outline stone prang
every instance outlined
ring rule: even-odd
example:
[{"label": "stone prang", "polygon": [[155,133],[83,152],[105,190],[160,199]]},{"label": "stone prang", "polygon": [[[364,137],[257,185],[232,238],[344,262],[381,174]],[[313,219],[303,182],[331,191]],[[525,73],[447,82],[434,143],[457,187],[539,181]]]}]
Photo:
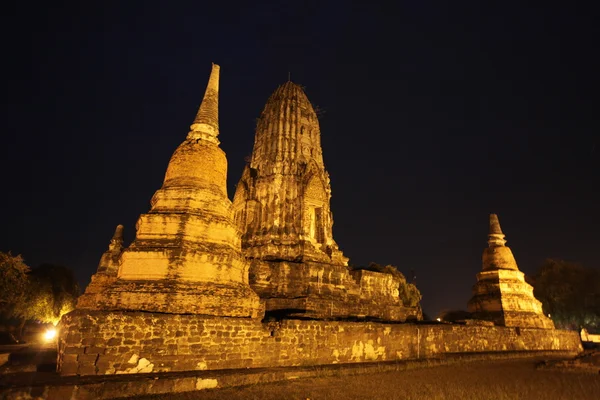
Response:
[{"label": "stone prang", "polygon": [[250,164],[245,168],[234,197],[235,218],[243,233],[243,246],[245,255],[250,258],[268,260],[283,260],[291,262],[317,262],[345,266],[348,260],[339,249],[333,238],[332,228],[333,222],[330,206],[331,190],[328,175],[324,168],[320,137],[320,129],[316,113],[300,86],[290,81],[281,86],[271,95],[257,123],[255,141]]},{"label": "stone prang", "polygon": [[289,80],[276,89],[267,102],[257,122],[254,146],[250,163],[245,168],[236,189],[233,204],[236,222],[242,233],[242,250],[250,262],[250,285],[266,302],[266,311],[285,315],[318,318],[368,317],[389,320],[404,320],[408,317],[421,318],[420,309],[406,309],[398,295],[400,279],[388,274],[372,272],[357,273],[349,271],[348,262],[333,237],[333,219],[330,207],[331,192],[330,179],[324,165],[320,138],[321,134],[318,118],[303,89]]}]

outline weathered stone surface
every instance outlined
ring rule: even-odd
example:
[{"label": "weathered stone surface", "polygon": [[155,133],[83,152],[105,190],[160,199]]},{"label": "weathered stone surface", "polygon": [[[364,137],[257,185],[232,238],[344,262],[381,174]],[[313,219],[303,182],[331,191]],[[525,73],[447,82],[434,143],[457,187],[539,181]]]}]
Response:
[{"label": "weathered stone surface", "polygon": [[316,113],[300,86],[288,81],[276,90],[269,99],[257,123],[255,142],[250,164],[245,168],[234,197],[235,218],[243,234],[243,248],[247,257],[265,260],[284,260],[294,262],[318,262],[336,265],[347,265],[347,261],[333,239],[332,230],[333,221],[330,206],[331,191],[329,177],[324,167],[320,138],[320,129]]},{"label": "weathered stone surface", "polygon": [[98,270],[99,273],[105,273],[108,275],[116,275],[118,270],[119,262],[119,258],[123,250],[123,225],[118,225],[115,230],[113,237],[110,243],[107,251],[103,254],[99,263]]},{"label": "weathered stone surface", "polygon": [[[381,323],[302,320],[288,320],[276,323],[263,323],[255,319],[216,317],[209,318],[193,315],[181,315],[139,312],[114,312],[78,310],[65,316],[60,324],[60,344],[59,361],[61,365],[75,357],[66,349],[77,348],[84,350],[75,355],[77,368],[61,369],[61,374],[110,374],[223,369],[330,364],[372,361],[385,361],[436,357],[444,354],[513,351],[582,351],[578,332],[492,326],[388,324]],[[82,343],[87,338],[98,338],[108,341],[122,336],[128,331],[139,337],[132,344],[115,346],[106,354],[89,354],[84,351],[89,347]],[[76,338],[65,333],[71,331],[82,331],[82,338]]]},{"label": "weathered stone surface", "polygon": [[347,259],[339,249],[332,232],[333,219],[330,207],[331,191],[329,176],[325,169],[320,140],[320,128],[316,113],[301,87],[289,81],[281,86],[271,95],[257,123],[254,147],[250,164],[246,166],[232,202],[236,221],[242,233],[242,247],[245,255],[250,261],[250,285],[266,302],[267,311],[285,315],[319,318],[367,317],[394,320],[404,320],[407,314],[421,315],[417,309],[405,310],[398,297],[398,289],[386,274],[352,277],[347,266]]},{"label": "weathered stone surface", "polygon": [[524,274],[518,270],[517,264],[510,248],[505,246],[506,241],[501,229],[497,215],[490,214],[490,232],[488,238],[489,247],[485,249],[482,257],[483,263],[482,272],[477,274],[477,283],[473,288],[473,295],[468,304],[468,308],[475,318],[492,321],[499,325],[514,327],[529,327],[553,329],[554,325],[551,319],[546,317],[543,313],[541,302],[534,297],[532,286],[525,282]]},{"label": "weathered stone surface", "polygon": [[123,225],[118,225],[113,236],[106,252],[101,257],[96,274],[91,277],[91,282],[86,289],[85,293],[78,298],[78,307],[85,307],[89,304],[94,304],[97,297],[111,286],[116,281],[119,265],[119,260],[123,250]]},{"label": "weathered stone surface", "polygon": [[251,262],[250,281],[253,288],[266,302],[266,309],[283,313],[289,317],[294,316],[314,318],[337,319],[351,317],[377,319],[392,321],[419,320],[423,318],[419,307],[405,307],[399,298],[398,289],[400,283],[398,278],[390,274],[362,270],[351,271],[345,266],[311,262],[297,263],[282,261],[265,261],[256,259]]},{"label": "weathered stone surface", "polygon": [[[123,250],[121,225],[117,230],[85,294],[79,300],[77,310],[63,317],[60,327],[59,366],[62,375],[135,374],[174,371],[196,371],[241,368],[334,364],[436,357],[442,354],[517,351],[580,351],[581,345],[577,333],[536,328],[553,328],[551,321],[543,316],[540,304],[534,297],[507,246],[495,214],[490,219],[489,247],[483,254],[483,266],[469,306],[475,317],[495,322],[498,326],[475,322],[464,325],[421,325],[339,321],[350,317],[370,320],[399,321],[422,318],[417,296],[413,303],[405,303],[398,290],[403,287],[400,276],[372,271],[349,271],[347,261],[332,237],[331,191],[320,145],[320,130],[315,112],[300,87],[290,82],[279,87],[269,100],[258,122],[253,156],[238,185],[232,205],[226,193],[227,159],[218,145],[218,66],[214,65],[203,101],[186,140],[177,148],[170,161],[162,187],[153,196],[149,213],[139,216],[135,241]],[[173,382],[156,383],[158,392],[215,387],[217,381],[200,378],[177,385]],[[314,319],[310,320],[289,319],[278,322],[260,322],[265,305],[269,311]],[[95,389],[86,387],[90,397]]]},{"label": "weathered stone surface", "polygon": [[[261,317],[264,306],[248,284],[248,264],[241,253],[241,239],[232,217],[231,202],[228,198],[226,185],[227,161],[224,152],[219,148],[218,103],[219,79],[219,66],[214,64],[204,98],[187,138],[176,150],[170,160],[162,187],[152,198],[150,212],[139,217],[135,241],[123,250],[116,233],[90,286],[78,303],[79,309],[131,310],[243,317]],[[118,230],[121,239],[122,226]]]}]

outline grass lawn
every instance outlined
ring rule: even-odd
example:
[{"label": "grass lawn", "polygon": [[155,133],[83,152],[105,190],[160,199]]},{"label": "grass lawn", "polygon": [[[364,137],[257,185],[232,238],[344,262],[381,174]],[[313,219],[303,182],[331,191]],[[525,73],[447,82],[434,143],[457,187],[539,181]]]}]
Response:
[{"label": "grass lawn", "polygon": [[218,389],[175,394],[134,397],[138,400],[185,400],[204,400],[215,399],[239,400],[262,399],[271,400],[289,399],[316,400],[339,399],[515,399],[538,399],[542,400],[557,399],[600,399],[600,375],[550,370],[536,370],[534,360],[476,362],[396,372],[388,372],[348,376],[332,376],[234,388]]}]

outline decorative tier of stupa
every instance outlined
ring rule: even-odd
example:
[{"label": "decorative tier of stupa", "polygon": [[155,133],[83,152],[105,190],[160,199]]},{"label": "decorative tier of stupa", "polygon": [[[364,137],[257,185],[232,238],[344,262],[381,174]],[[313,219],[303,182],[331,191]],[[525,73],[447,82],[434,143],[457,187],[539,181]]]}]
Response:
[{"label": "decorative tier of stupa", "polygon": [[541,302],[536,299],[533,294],[533,287],[525,282],[524,274],[520,272],[514,257],[509,247],[505,246],[506,241],[496,214],[491,214],[489,224],[488,246],[483,253],[483,267],[481,272],[477,274],[477,282],[473,288],[473,296],[467,305],[474,318],[492,321],[496,324],[509,327],[528,327],[550,329],[555,329],[552,320],[543,314]]},{"label": "decorative tier of stupa", "polygon": [[86,292],[78,301],[78,309],[115,310],[136,310],[154,312],[239,317],[260,317],[264,311],[261,301],[248,284],[248,265],[241,251],[241,239],[232,217],[231,202],[228,198],[226,185],[227,165],[225,154],[219,147],[218,101],[219,85],[219,66],[214,64],[204,98],[186,139],[176,150],[170,160],[162,187],[153,195],[150,211],[139,218],[135,240],[128,248],[122,249],[122,226],[118,227],[109,249],[102,257],[99,268]]},{"label": "decorative tier of stupa", "polygon": [[389,275],[376,273],[371,276],[367,274],[351,274],[347,266],[348,261],[334,240],[332,231],[333,221],[330,205],[331,191],[329,176],[325,169],[321,146],[319,121],[311,103],[300,86],[289,81],[276,89],[267,102],[257,123],[254,146],[250,163],[245,168],[236,189],[233,204],[236,222],[242,233],[242,250],[250,262],[250,285],[266,302],[266,311],[291,316],[302,316],[316,318],[369,317],[403,321],[413,311],[405,308],[398,296],[398,283]]}]

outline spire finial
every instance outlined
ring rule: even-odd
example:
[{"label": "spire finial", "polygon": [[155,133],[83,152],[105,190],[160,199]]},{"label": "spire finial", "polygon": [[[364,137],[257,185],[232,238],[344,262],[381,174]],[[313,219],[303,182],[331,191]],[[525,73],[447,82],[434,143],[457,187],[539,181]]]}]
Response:
[{"label": "spire finial", "polygon": [[214,142],[218,144],[219,142],[217,138],[219,134],[218,113],[218,104],[219,84],[220,66],[213,63],[211,72],[207,87],[203,99],[193,123],[190,127],[191,130],[188,135],[188,138],[195,139],[202,139]]},{"label": "spire finial", "polygon": [[495,247],[504,246],[506,242],[505,237],[502,231],[497,214],[490,214],[489,221],[489,228],[488,243],[489,247]]}]

